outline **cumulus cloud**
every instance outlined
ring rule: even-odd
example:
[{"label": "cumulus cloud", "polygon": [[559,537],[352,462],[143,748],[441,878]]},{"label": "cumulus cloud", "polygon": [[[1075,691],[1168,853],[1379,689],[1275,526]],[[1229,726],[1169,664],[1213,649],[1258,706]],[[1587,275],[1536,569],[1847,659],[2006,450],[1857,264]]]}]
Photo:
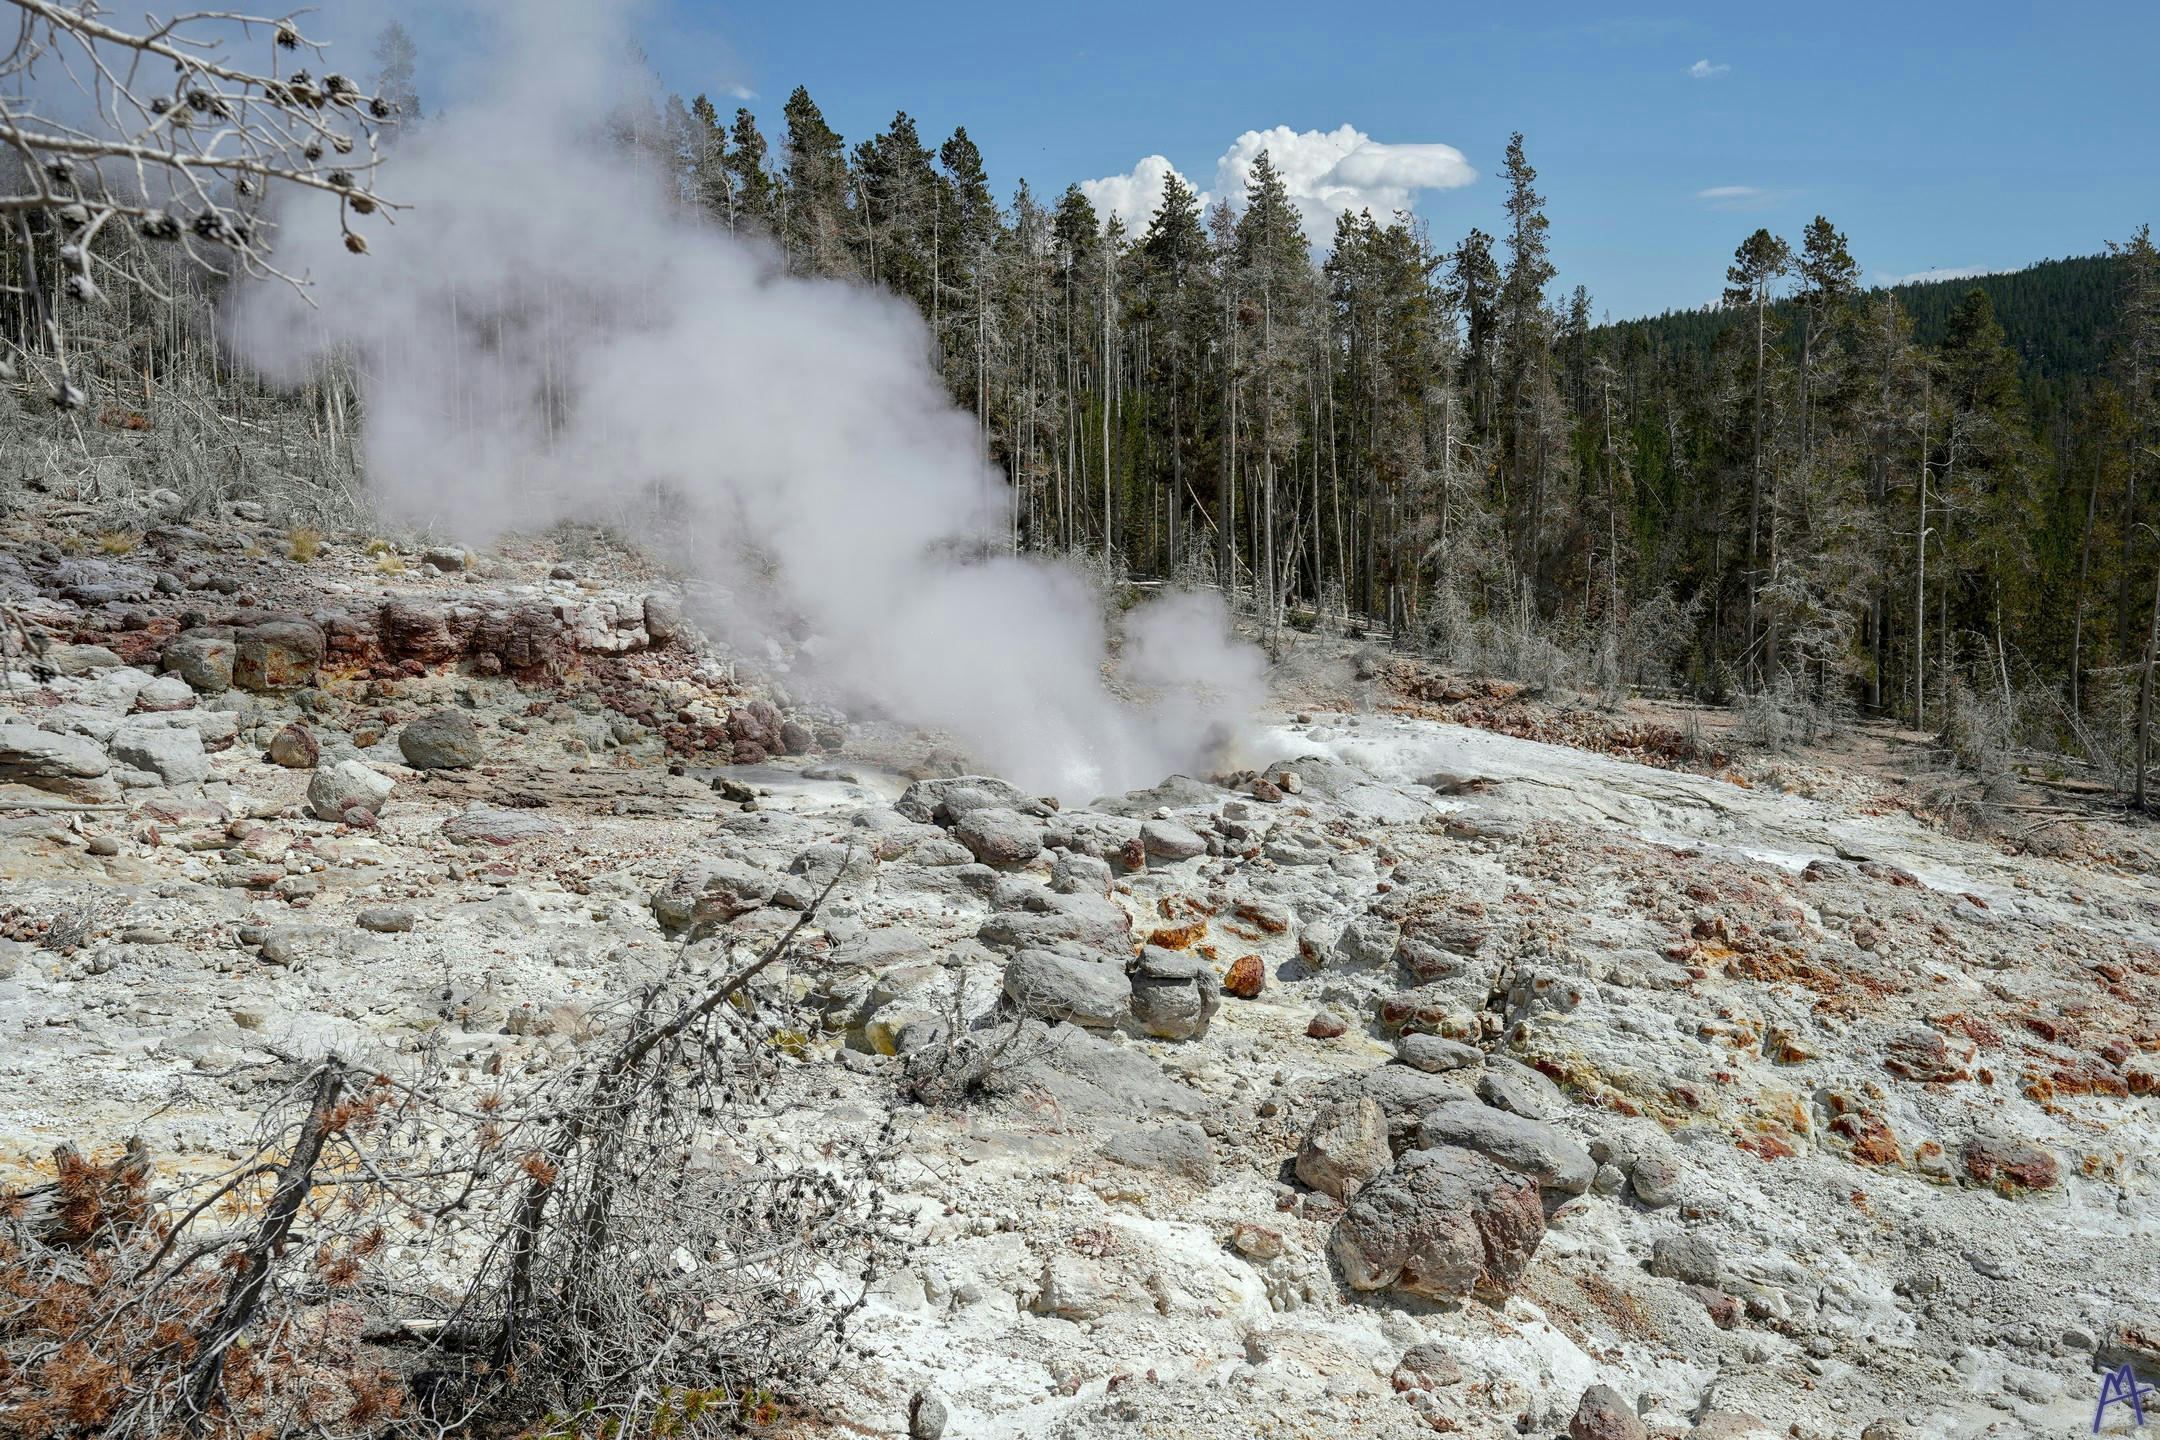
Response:
[{"label": "cumulus cloud", "polygon": [[1114,216],[1122,221],[1128,232],[1136,234],[1144,228],[1160,204],[1167,176],[1175,174],[1189,185],[1190,181],[1176,170],[1167,158],[1158,154],[1145,157],[1127,174],[1082,181],[1080,187],[1104,223]]},{"label": "cumulus cloud", "polygon": [[1698,60],[1688,67],[1687,74],[1692,78],[1699,80],[1717,78],[1729,72],[1731,65],[1723,63],[1713,63],[1706,58]]},{"label": "cumulus cloud", "polygon": [[[1221,196],[1241,208],[1252,168],[1265,150],[1301,215],[1306,236],[1317,247],[1330,243],[1339,214],[1369,209],[1380,220],[1413,206],[1420,192],[1459,188],[1475,180],[1477,173],[1456,147],[1437,143],[1383,144],[1347,123],[1332,131],[1293,131],[1287,126],[1243,132],[1216,162],[1212,187],[1199,190],[1203,207]],[[1164,156],[1151,155],[1138,162],[1130,173],[1081,182],[1081,187],[1102,216],[1116,215],[1135,233],[1145,227],[1160,202],[1166,175],[1174,173],[1191,184]]]}]

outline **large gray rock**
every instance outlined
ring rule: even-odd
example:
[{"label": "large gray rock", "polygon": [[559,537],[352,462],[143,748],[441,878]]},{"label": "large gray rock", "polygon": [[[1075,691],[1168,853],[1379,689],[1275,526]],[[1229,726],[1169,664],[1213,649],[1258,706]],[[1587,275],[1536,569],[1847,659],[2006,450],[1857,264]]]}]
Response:
[{"label": "large gray rock", "polygon": [[1219,983],[1211,965],[1203,958],[1149,945],[1133,968],[1131,978],[1133,1020],[1150,1034],[1167,1039],[1191,1039],[1203,1036],[1219,1006]]},{"label": "large gray rock", "polygon": [[378,816],[394,790],[394,782],[357,760],[343,760],[319,766],[311,777],[307,792],[308,809],[320,820],[340,821],[347,810],[356,808]]},{"label": "large gray rock", "polygon": [[1131,919],[1121,907],[1103,895],[1068,894],[1037,888],[1026,899],[1025,908],[992,915],[979,927],[978,938],[986,945],[1001,951],[1071,944],[1109,953],[1130,954]]},{"label": "large gray rock", "polygon": [[1321,1099],[1346,1099],[1364,1095],[1375,1101],[1388,1121],[1391,1143],[1397,1151],[1415,1143],[1419,1124],[1425,1113],[1449,1101],[1473,1099],[1475,1071],[1430,1073],[1404,1065],[1386,1064],[1326,1083],[1320,1090]]},{"label": "large gray rock", "polygon": [[440,709],[419,717],[403,726],[399,735],[399,750],[408,765],[422,770],[470,769],[484,757],[479,734],[471,718],[459,709]]},{"label": "large gray rock", "polygon": [[950,824],[958,817],[946,802],[956,792],[975,792],[959,796],[961,812],[984,805],[999,806],[1017,811],[1026,809],[1032,802],[1030,797],[1005,781],[990,776],[961,776],[919,781],[912,784],[893,807],[905,817],[919,822]]},{"label": "large gray rock", "polygon": [[505,846],[523,841],[563,833],[561,824],[528,810],[498,809],[482,805],[473,807],[444,822],[442,833],[448,838],[463,843],[481,843]]},{"label": "large gray rock", "polygon": [[134,709],[139,712],[158,713],[182,711],[193,708],[197,702],[196,693],[182,677],[168,674],[152,678],[138,690],[134,699]]},{"label": "large gray rock", "polygon": [[1069,852],[1058,857],[1052,865],[1051,890],[1065,894],[1088,894],[1107,897],[1111,890],[1112,878],[1109,864],[1099,857]]},{"label": "large gray rock", "polygon": [[703,930],[764,906],[772,898],[778,878],[766,870],[729,858],[712,858],[695,861],[681,868],[653,896],[649,905],[664,931]]},{"label": "large gray rock", "polygon": [[112,764],[103,750],[95,743],[81,736],[56,734],[26,724],[0,723],[0,783],[17,783],[84,802],[108,800],[118,792],[107,776]]},{"label": "large gray rock", "polygon": [[1397,1060],[1422,1072],[1437,1074],[1481,1065],[1486,1057],[1482,1051],[1468,1044],[1421,1032],[1407,1032],[1397,1042]]},{"label": "large gray rock", "polygon": [[1487,1105],[1535,1120],[1549,1120],[1562,1113],[1567,1105],[1565,1094],[1546,1076],[1510,1057],[1494,1056],[1478,1083],[1478,1095]]},{"label": "large gray rock", "polygon": [[981,863],[997,866],[1021,865],[1033,859],[1042,851],[1042,831],[1038,824],[1014,810],[1003,806],[987,806],[968,810],[953,824],[952,835]]},{"label": "large gray rock", "polygon": [[1205,854],[1207,849],[1206,841],[1190,828],[1171,820],[1153,819],[1142,822],[1141,839],[1148,856],[1173,862]]},{"label": "large gray rock", "polygon": [[170,786],[201,783],[210,775],[210,762],[199,735],[192,729],[130,725],[117,730],[108,748],[113,759],[123,765],[156,775],[161,783]]},{"label": "large gray rock", "polygon": [[1388,1168],[1392,1160],[1385,1115],[1369,1096],[1323,1104],[1311,1123],[1296,1155],[1295,1170],[1302,1183],[1338,1199],[1353,1193],[1372,1176]]},{"label": "large gray rock", "polygon": [[1364,1292],[1392,1287],[1433,1299],[1503,1298],[1519,1283],[1544,1235],[1544,1217],[1536,1186],[1480,1155],[1452,1147],[1407,1151],[1393,1168],[1376,1176],[1358,1191],[1333,1229],[1329,1246],[1349,1285]]},{"label": "large gray rock", "polygon": [[236,631],[232,683],[247,691],[272,692],[301,688],[313,682],[325,651],[324,630],[308,620],[273,620]]},{"label": "large gray rock", "polygon": [[1212,1142],[1201,1126],[1189,1121],[1173,1121],[1121,1132],[1103,1143],[1102,1150],[1107,1157],[1129,1167],[1177,1175],[1205,1187],[1213,1184],[1216,1177],[1216,1158]]},{"label": "large gray rock", "polygon": [[1383,965],[1394,956],[1400,939],[1400,929],[1396,922],[1383,915],[1369,912],[1355,917],[1346,924],[1335,943],[1334,953],[1340,963],[1369,967]]},{"label": "large gray rock", "polygon": [[1121,967],[1108,957],[1092,958],[1087,955],[1043,949],[1021,949],[1008,961],[1003,974],[1003,991],[1022,1012],[1042,1020],[1063,1021],[1099,1029],[1119,1026],[1129,1017],[1133,987]]},{"label": "large gray rock", "polygon": [[1544,1123],[1467,1100],[1442,1105],[1424,1114],[1418,1131],[1422,1147],[1455,1146],[1476,1152],[1534,1179],[1541,1186],[1577,1195],[1589,1189],[1597,1167],[1587,1148],[1563,1131]]},{"label": "large gray rock", "polygon": [[1701,1235],[1683,1234],[1660,1237],[1654,1244],[1649,1268],[1652,1274],[1689,1284],[1715,1288],[1721,1285],[1724,1275],[1722,1259],[1714,1246]]}]

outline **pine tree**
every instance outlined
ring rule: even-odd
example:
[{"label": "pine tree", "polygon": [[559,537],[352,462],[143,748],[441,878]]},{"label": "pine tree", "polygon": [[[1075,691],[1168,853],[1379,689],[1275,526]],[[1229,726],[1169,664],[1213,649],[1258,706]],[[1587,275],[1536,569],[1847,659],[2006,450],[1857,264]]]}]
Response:
[{"label": "pine tree", "polygon": [[1557,273],[1549,257],[1544,199],[1535,189],[1536,172],[1526,159],[1521,131],[1512,135],[1505,156],[1508,265],[1502,279],[1499,310],[1502,382],[1507,396],[1506,463],[1510,481],[1507,503],[1510,513],[1524,515],[1516,527],[1515,560],[1530,599],[1535,602],[1544,541],[1543,530],[1548,473],[1554,460],[1550,443],[1554,389],[1549,369],[1551,334],[1544,292]]},{"label": "pine tree", "polygon": [[1780,324],[1772,307],[1776,287],[1790,266],[1790,247],[1766,229],[1757,230],[1738,246],[1733,264],[1728,268],[1724,300],[1727,306],[1746,309],[1751,316],[1750,337],[1753,353],[1752,416],[1744,646],[1746,674],[1759,680],[1762,670],[1757,652],[1756,607],[1761,580],[1760,553],[1766,462],[1766,418],[1769,347]]},{"label": "pine tree", "polygon": [[768,146],[748,108],[737,108],[730,136],[730,146],[723,163],[730,174],[735,230],[771,234],[776,230],[777,187],[768,166]]},{"label": "pine tree", "polygon": [[798,86],[783,107],[787,125],[786,182],[782,203],[781,232],[791,263],[799,273],[829,276],[849,275],[853,268],[847,243],[849,175],[841,136],[830,128],[804,88]]},{"label": "pine tree", "polygon": [[398,127],[407,131],[419,125],[423,117],[416,82],[418,51],[410,33],[394,18],[380,32],[374,48],[377,69],[374,94],[394,108]]},{"label": "pine tree", "polygon": [[701,92],[688,107],[691,119],[689,165],[690,201],[701,208],[712,220],[733,232],[738,224],[735,178],[727,153],[727,134],[711,101]]}]

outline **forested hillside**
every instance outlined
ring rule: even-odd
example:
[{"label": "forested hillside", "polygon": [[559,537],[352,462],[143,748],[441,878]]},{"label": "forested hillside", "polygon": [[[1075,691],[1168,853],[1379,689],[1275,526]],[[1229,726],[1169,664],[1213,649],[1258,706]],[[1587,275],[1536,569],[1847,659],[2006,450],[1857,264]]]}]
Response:
[{"label": "forested hillside", "polygon": [[[1508,143],[1490,227],[1441,238],[1414,216],[1343,215],[1324,254],[1309,247],[1289,195],[1263,154],[1245,194],[1208,210],[1175,178],[1139,234],[1099,217],[1081,190],[991,176],[965,128],[933,143],[906,114],[851,146],[799,88],[770,139],[748,109],[724,118],[703,96],[621,111],[617,139],[702,223],[770,242],[787,270],[881,285],[915,306],[951,396],[978,416],[984,456],[1010,480],[1010,541],[1016,548],[1109,555],[1128,575],[1228,585],[1272,627],[1342,622],[1473,666],[1612,685],[1676,685],[1709,697],[1772,693],[1794,704],[1896,714],[1932,728],[1954,719],[1957,696],[1981,693],[2078,748],[2122,753],[2154,625],[2160,468],[2160,266],[2147,230],[2095,240],[2106,252],[1998,276],[1870,291],[1834,220],[1818,217],[1801,236],[1738,235],[1722,308],[1599,327],[1593,297],[1556,270],[1529,142]],[[135,349],[102,371],[114,403],[149,405],[154,382],[202,339],[176,330],[112,338]],[[310,392],[315,431],[336,442],[349,396],[333,384]]]}]

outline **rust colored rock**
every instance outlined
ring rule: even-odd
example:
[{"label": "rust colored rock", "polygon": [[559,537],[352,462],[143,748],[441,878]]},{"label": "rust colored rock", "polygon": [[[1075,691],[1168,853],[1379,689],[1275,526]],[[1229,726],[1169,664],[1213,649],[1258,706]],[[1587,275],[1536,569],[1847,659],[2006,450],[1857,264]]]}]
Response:
[{"label": "rust colored rock", "polygon": [[1899,1034],[1886,1048],[1884,1066],[1893,1074],[1920,1082],[1950,1083],[1970,1079],[1969,1067],[1976,1053],[1976,1047],[1968,1038],[1947,1036],[1931,1028],[1916,1027]]},{"label": "rust colored rock", "polygon": [[382,607],[379,624],[384,650],[393,659],[416,659],[425,664],[439,664],[457,657],[462,648],[450,632],[447,612],[443,607],[410,600],[393,600]]},{"label": "rust colored rock", "polygon": [[1227,993],[1241,999],[1254,999],[1264,991],[1266,980],[1264,964],[1258,955],[1245,955],[1234,962],[1222,982],[1222,988]]},{"label": "rust colored rock", "polygon": [[1258,777],[1251,782],[1249,789],[1254,799],[1267,803],[1280,803],[1283,798],[1283,791],[1274,782],[1264,777]]},{"label": "rust colored rock", "polygon": [[1309,1022],[1306,1031],[1307,1037],[1322,1040],[1338,1038],[1347,1032],[1347,1022],[1333,1011],[1323,1010],[1316,1013]]},{"label": "rust colored rock", "polygon": [[1121,844],[1117,854],[1118,863],[1126,870],[1145,870],[1147,862],[1147,852],[1143,841],[1136,837]]},{"label": "rust colored rock", "polygon": [[237,631],[232,683],[243,689],[259,693],[298,689],[313,682],[325,652],[325,632],[311,621],[296,620],[270,620]]},{"label": "rust colored rock", "polygon": [[267,758],[273,763],[287,768],[313,770],[320,757],[320,746],[310,730],[297,724],[289,724],[274,736],[267,749]]},{"label": "rust colored rock", "polygon": [[1988,1185],[2007,1196],[2051,1188],[2060,1182],[2059,1164],[2050,1152],[2040,1146],[2012,1138],[1983,1136],[1969,1140],[1963,1148],[1962,1157],[1967,1175],[1976,1183]]},{"label": "rust colored rock", "polygon": [[779,728],[779,746],[781,753],[792,756],[809,753],[815,746],[814,737],[808,727],[795,720],[786,720]]},{"label": "rust colored rock", "polygon": [[727,720],[729,735],[739,757],[748,747],[755,747],[766,756],[782,749],[782,721],[776,709],[769,701],[754,700],[730,711]]},{"label": "rust colored rock", "polygon": [[1688,1285],[1687,1292],[1703,1305],[1713,1323],[1722,1329],[1735,1329],[1744,1315],[1744,1307],[1737,1298],[1710,1286]]},{"label": "rust colored rock", "polygon": [[1606,1385],[1593,1385],[1584,1392],[1568,1428],[1569,1440],[1647,1440],[1647,1429],[1635,1412],[1616,1391]]},{"label": "rust colored rock", "polygon": [[502,669],[529,679],[559,671],[567,662],[571,651],[559,618],[546,605],[534,604],[487,611],[477,616],[465,648],[470,656],[494,655]]}]

